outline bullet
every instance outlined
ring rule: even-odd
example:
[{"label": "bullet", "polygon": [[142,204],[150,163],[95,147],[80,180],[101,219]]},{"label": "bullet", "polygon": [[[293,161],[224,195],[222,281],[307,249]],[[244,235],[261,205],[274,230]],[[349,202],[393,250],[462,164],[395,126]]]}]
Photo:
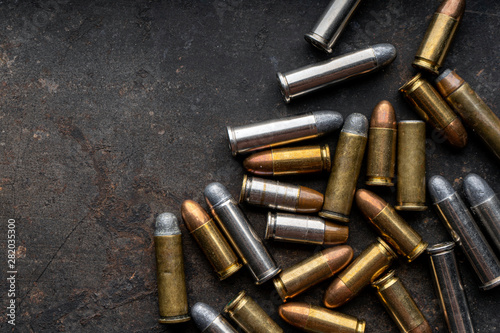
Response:
[{"label": "bullet", "polygon": [[431,269],[436,293],[439,298],[441,310],[443,311],[449,332],[474,333],[474,330],[467,300],[465,295],[463,286],[454,253],[455,242],[447,242],[428,247],[427,252],[429,255]]},{"label": "bullet", "polygon": [[401,121],[398,125],[398,156],[397,163],[398,171],[397,194],[397,201],[396,210],[417,211],[423,211],[427,209],[426,202],[426,178],[425,180],[426,168],[425,164],[426,160],[426,127],[424,121],[413,120],[408,121]]},{"label": "bullet", "polygon": [[396,253],[381,238],[377,238],[377,241],[368,246],[354,261],[335,278],[326,291],[323,300],[324,305],[329,308],[335,308],[343,305],[359,293],[362,289],[373,281],[388,268],[397,257]]},{"label": "bullet", "polygon": [[182,238],[177,219],[173,213],[162,213],[157,217],[154,235],[155,250],[156,254],[157,276],[159,311],[160,316],[159,323],[167,324],[171,324],[189,321],[187,295],[185,282],[184,263],[182,247]]},{"label": "bullet", "polygon": [[285,303],[288,299],[294,297],[311,287],[331,277],[336,273],[344,268],[351,260],[353,256],[353,251],[351,247],[347,245],[341,245],[323,250],[304,260],[290,267],[285,269],[273,280],[276,290]]},{"label": "bullet", "polygon": [[316,145],[314,146],[307,146],[287,148],[282,148],[267,150],[252,154],[243,161],[244,168],[249,172],[259,176],[275,176],[295,174],[316,173],[324,171],[330,172],[331,166],[329,145],[320,146]]},{"label": "bullet", "polygon": [[309,188],[256,177],[250,177],[244,175],[239,203],[243,202],[272,209],[281,210],[296,213],[314,213],[319,211],[323,205],[324,198],[323,194]]},{"label": "bullet", "polygon": [[479,278],[482,284],[480,288],[484,290],[488,290],[500,285],[500,263],[494,254],[475,222],[471,214],[460,197],[446,179],[440,176],[433,176],[428,183],[430,195],[438,212],[440,218],[451,235],[453,240],[459,244]]},{"label": "bullet", "polygon": [[393,186],[393,180],[395,172],[396,150],[397,126],[395,112],[393,107],[390,102],[384,100],[378,103],[375,107],[371,116],[368,138],[367,171],[367,179],[366,184],[373,186]]},{"label": "bullet", "polygon": [[239,207],[237,203],[226,188],[221,183],[211,183],[204,189],[204,195],[213,215],[219,224],[229,241],[240,257],[243,263],[247,265],[257,284],[259,285],[271,279],[281,271],[280,267],[276,263],[260,239],[256,236],[256,232],[251,226],[247,218]]},{"label": "bullet", "polygon": [[258,150],[271,148],[287,144],[315,138],[334,131],[340,128],[343,122],[343,118],[340,113],[333,111],[315,111],[299,115],[265,121],[253,124],[231,127],[227,126],[227,134],[229,139],[230,147],[233,156]]},{"label": "bullet", "polygon": [[386,66],[392,62],[396,56],[396,50],[394,46],[390,44],[377,44],[367,48],[346,54],[321,62],[283,73],[278,72],[277,77],[282,95],[286,103],[297,97],[330,85],[338,83],[350,78],[369,73]]},{"label": "bullet", "polygon": [[270,212],[268,214],[265,239],[273,239],[279,241],[323,245],[332,245],[344,243],[348,240],[349,230],[348,226],[342,226],[325,220],[319,217],[279,213],[274,214]]},{"label": "bullet", "polygon": [[347,25],[353,14],[361,1],[362,0],[332,0],[327,7],[311,31],[304,36],[305,40],[315,47],[328,53],[332,53],[333,52],[332,48]]},{"label": "bullet", "polygon": [[279,307],[279,313],[282,319],[294,326],[307,332],[326,333],[336,332],[343,333],[364,333],[366,324],[365,321],[354,317],[305,303],[291,302],[293,303],[283,304]]},{"label": "bullet", "polygon": [[467,134],[461,122],[456,115],[441,97],[437,91],[432,87],[428,81],[421,77],[421,73],[419,73],[399,89],[404,95],[406,99],[412,106],[419,116],[437,130],[443,132],[446,139],[453,147],[462,148],[467,144]]},{"label": "bullet", "polygon": [[443,97],[461,117],[465,123],[476,133],[495,155],[500,160],[500,120],[493,112],[465,81],[453,71],[446,69],[436,80],[437,89]]},{"label": "bullet", "polygon": [[193,306],[191,310],[191,314],[195,323],[199,330],[203,333],[237,333],[237,330],[220,314],[211,307],[204,303],[198,302]]},{"label": "bullet", "polygon": [[430,24],[427,29],[426,33],[412,63],[415,68],[424,70],[436,74],[441,66],[447,54],[452,41],[462,17],[465,9],[465,0],[444,0],[434,14]]},{"label": "bullet", "polygon": [[191,200],[185,200],[181,207],[182,216],[186,226],[208,259],[221,281],[238,271],[243,266],[238,262],[238,258],[217,227],[214,221],[199,204]]},{"label": "bullet", "polygon": [[432,333],[432,330],[424,316],[415,303],[413,299],[399,278],[395,275],[395,271],[391,270],[382,277],[372,283],[372,285],[375,289],[379,299],[390,316],[396,324],[402,333]]},{"label": "bullet", "polygon": [[322,210],[319,215],[324,218],[336,220],[343,222],[349,222],[349,216],[358,178],[360,171],[367,140],[368,124],[368,120],[364,115],[357,113],[353,113],[346,118],[345,122],[338,141],[334,159],[332,171],[329,178]]},{"label": "bullet", "polygon": [[224,310],[230,317],[234,321],[247,333],[279,333],[283,331],[268,315],[250,296],[246,295],[246,291],[241,291],[237,296],[225,306]]},{"label": "bullet", "polygon": [[476,215],[486,231],[492,242],[491,243],[498,251],[500,254],[500,201],[493,190],[484,179],[473,173],[469,173],[464,180],[464,189],[465,195],[471,207],[472,212]]},{"label": "bullet", "polygon": [[388,243],[402,256],[409,262],[414,260],[427,248],[428,244],[422,240],[422,237],[402,219],[400,215],[384,200],[372,192],[360,188],[356,193],[356,202],[358,207],[365,217],[381,236]]}]

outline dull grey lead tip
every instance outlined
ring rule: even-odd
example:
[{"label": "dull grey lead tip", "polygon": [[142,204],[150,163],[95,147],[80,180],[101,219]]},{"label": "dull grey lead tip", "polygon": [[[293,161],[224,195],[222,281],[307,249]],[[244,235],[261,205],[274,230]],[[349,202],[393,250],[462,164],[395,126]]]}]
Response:
[{"label": "dull grey lead tip", "polygon": [[397,54],[396,49],[392,44],[385,43],[383,44],[377,44],[371,47],[374,51],[377,61],[379,67],[381,67],[385,66],[389,64],[395,59]]},{"label": "dull grey lead tip", "polygon": [[442,176],[437,175],[430,178],[428,182],[428,186],[430,195],[434,203],[438,203],[451,196],[456,192],[453,188],[451,184]]},{"label": "dull grey lead tip", "polygon": [[206,186],[205,191],[204,189],[204,194],[208,204],[212,207],[214,207],[226,201],[232,197],[231,195],[225,186],[220,183],[216,182],[213,182]]},{"label": "dull grey lead tip", "polygon": [[436,85],[439,82],[447,76],[453,71],[449,69],[444,70],[435,80]]},{"label": "dull grey lead tip", "polygon": [[476,174],[470,173],[465,177],[464,182],[464,189],[465,195],[469,202],[472,207],[478,206],[494,196],[495,196],[495,193],[485,180]]},{"label": "dull grey lead tip", "polygon": [[154,236],[164,236],[177,235],[181,234],[178,221],[175,215],[171,213],[167,212],[166,213],[162,213],[156,218],[156,222]]},{"label": "dull grey lead tip", "polygon": [[219,315],[213,308],[206,304],[201,302],[197,302],[191,309],[191,314],[195,323],[201,332],[206,330]]},{"label": "dull grey lead tip", "polygon": [[343,117],[339,112],[331,111],[316,111],[312,113],[315,119],[316,125],[318,132],[322,133],[326,133],[331,132],[338,129],[342,126],[343,122]]},{"label": "dull grey lead tip", "polygon": [[351,113],[346,119],[342,128],[342,132],[346,132],[362,136],[367,137],[369,124],[368,119],[363,114],[357,113]]}]

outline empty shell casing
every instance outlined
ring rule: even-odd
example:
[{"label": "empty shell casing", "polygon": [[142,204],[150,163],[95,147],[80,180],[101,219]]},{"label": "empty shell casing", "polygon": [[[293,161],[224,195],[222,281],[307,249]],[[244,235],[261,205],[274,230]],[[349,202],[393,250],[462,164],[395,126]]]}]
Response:
[{"label": "empty shell casing", "polygon": [[382,277],[372,283],[372,285],[375,289],[378,297],[384,306],[386,310],[398,327],[401,333],[431,333],[432,330],[424,316],[415,303],[413,299],[406,289],[399,278],[395,276],[395,271],[391,270]]},{"label": "empty shell casing", "polygon": [[332,53],[332,48],[347,25],[348,22],[361,1],[362,0],[332,0],[327,7],[311,31],[304,36],[305,40],[307,41],[317,48],[328,53]]},{"label": "empty shell casing", "polygon": [[314,213],[319,211],[323,205],[324,195],[312,189],[303,186],[299,186],[281,182],[244,175],[240,197],[240,203],[245,202],[251,204],[284,211],[302,213]]},{"label": "empty shell casing", "polygon": [[440,176],[433,176],[429,181],[429,190],[439,216],[455,242],[459,244],[482,283],[480,289],[487,290],[500,285],[500,263],[494,254],[475,222],[471,214],[460,197],[447,180]]},{"label": "empty shell casing", "polygon": [[421,73],[419,73],[399,89],[412,106],[419,116],[437,130],[443,132],[446,139],[451,145],[462,149],[467,143],[467,134],[461,122],[456,115],[446,103],[435,89],[431,85],[428,81],[421,77]]},{"label": "empty shell casing", "polygon": [[225,318],[211,307],[204,303],[198,302],[192,307],[191,312],[194,321],[202,333],[237,333],[236,329],[233,328]]},{"label": "empty shell casing", "polygon": [[398,157],[397,161],[398,171],[397,194],[397,204],[394,209],[398,210],[422,211],[427,209],[426,202],[426,181],[425,177],[426,171],[426,130],[424,121],[412,120],[414,121],[402,121],[398,123]]},{"label": "empty shell casing", "polygon": [[375,280],[381,274],[386,270],[397,257],[396,253],[380,238],[377,238],[377,241],[368,246],[348,267],[344,269],[330,285],[325,293],[323,301],[326,307],[331,308],[338,307],[350,300],[362,290],[366,286]]},{"label": "empty shell casing", "polygon": [[333,245],[343,243],[347,241],[350,229],[346,226],[342,226],[325,220],[319,217],[279,213],[274,214],[270,212],[268,214],[266,231],[265,235],[265,239],[273,238],[275,240],[289,242],[324,245]]},{"label": "empty shell casing", "polygon": [[284,304],[279,307],[279,313],[284,321],[307,332],[324,333],[338,332],[339,333],[363,333],[365,330],[365,321],[354,317],[305,303],[291,302],[293,303]]},{"label": "empty shell casing", "polygon": [[331,168],[330,152],[328,145],[321,146],[317,145],[313,146],[307,146],[287,148],[281,148],[264,151],[252,154],[244,160],[243,165],[247,171],[256,175],[265,176],[275,176],[295,174],[315,173],[325,171],[329,172]]},{"label": "empty shell casing", "polygon": [[451,242],[439,244],[431,246],[427,250],[429,256],[432,274],[436,293],[440,301],[440,306],[443,312],[450,333],[451,332],[474,333],[474,330],[471,318],[468,304],[458,269],[457,262],[454,254],[454,250],[455,243]]},{"label": "empty shell casing", "polygon": [[241,291],[237,296],[225,306],[224,310],[229,316],[233,320],[247,333],[278,333],[283,331],[268,315],[252,298],[247,295],[245,291]]},{"label": "empty shell casing", "polygon": [[473,129],[474,131],[500,160],[500,119],[493,112],[465,81],[453,71],[445,70],[436,80],[437,89],[446,100],[461,117],[467,126]]},{"label": "empty shell casing", "polygon": [[282,95],[286,103],[297,97],[330,85],[341,82],[347,79],[371,72],[389,64],[396,58],[396,50],[394,46],[390,44],[378,44],[368,48],[343,55],[321,62],[283,73],[277,73],[277,77]]},{"label": "empty shell casing", "polygon": [[289,298],[292,298],[318,283],[329,278],[342,269],[350,262],[353,256],[353,251],[351,247],[347,245],[342,245],[323,250],[306,259],[305,260],[285,269],[273,280],[276,290],[284,302]]},{"label": "empty shell casing", "polygon": [[337,220],[343,222],[348,222],[354,195],[367,141],[368,121],[364,115],[357,113],[353,113],[347,117],[340,135],[335,153],[332,170],[329,178],[322,210],[318,214],[324,218]]},{"label": "empty shell casing", "polygon": [[465,9],[465,0],[443,0],[439,8],[434,14],[431,22],[427,29],[426,33],[416,54],[412,65],[417,68],[422,69],[437,74],[438,70],[441,66],[448,51],[456,31]]},{"label": "empty shell casing", "polygon": [[219,183],[211,183],[205,189],[204,194],[211,211],[233,247],[237,252],[245,265],[246,263],[257,284],[261,284],[269,280],[281,271],[281,270],[272,257],[254,230],[234,199],[225,187]]},{"label": "empty shell casing", "polygon": [[190,320],[188,313],[188,307],[184,268],[184,261],[182,247],[182,236],[178,224],[177,218],[171,213],[162,213],[157,217],[154,238],[156,257],[159,310],[160,318],[158,323],[170,324],[184,322]]},{"label": "empty shell casing", "polygon": [[367,170],[367,177],[366,184],[374,186],[393,186],[393,180],[395,172],[396,152],[397,124],[394,109],[389,101],[381,101],[376,106],[373,111],[370,121],[370,125],[368,137]]},{"label": "empty shell casing", "polygon": [[338,112],[330,111],[316,111],[300,115],[266,121],[242,126],[227,127],[227,132],[233,157],[238,154],[251,152],[257,150],[269,148],[309,139],[315,138],[338,129],[342,126],[343,118]]}]

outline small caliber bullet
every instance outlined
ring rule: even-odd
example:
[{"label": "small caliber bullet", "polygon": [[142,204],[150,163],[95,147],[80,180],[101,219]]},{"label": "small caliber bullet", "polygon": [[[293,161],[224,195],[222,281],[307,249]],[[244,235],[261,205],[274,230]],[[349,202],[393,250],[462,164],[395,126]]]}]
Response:
[{"label": "small caliber bullet", "polygon": [[199,330],[203,333],[237,333],[237,331],[221,314],[216,311],[211,307],[204,303],[198,302],[193,306],[191,310],[191,314],[195,323]]}]

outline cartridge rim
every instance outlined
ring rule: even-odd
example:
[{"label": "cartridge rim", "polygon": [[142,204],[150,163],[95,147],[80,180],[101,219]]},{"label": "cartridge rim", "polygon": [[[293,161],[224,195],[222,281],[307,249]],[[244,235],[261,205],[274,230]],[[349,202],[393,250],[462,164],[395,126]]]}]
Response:
[{"label": "cartridge rim", "polygon": [[288,298],[287,295],[285,286],[283,282],[280,277],[276,277],[278,278],[273,279],[273,283],[277,292],[281,298],[283,302],[286,302],[287,298]]},{"label": "cartridge rim", "polygon": [[280,91],[282,95],[282,96],[286,103],[289,103],[291,99],[290,96],[290,88],[285,76],[280,72],[279,72],[275,75],[277,75],[277,79],[279,84]]},{"label": "cartridge rim", "polygon": [[308,42],[313,46],[319,49],[328,53],[332,53],[333,51],[332,47],[328,45],[329,43],[330,42],[323,37],[313,32],[309,32],[304,35],[304,39]]},{"label": "cartridge rim", "polygon": [[385,274],[380,278],[372,282],[371,285],[378,290],[385,289],[390,286],[384,285],[387,283],[392,279],[395,278],[395,270],[393,269],[391,270]]},{"label": "cartridge rim", "polygon": [[410,262],[417,258],[423,251],[425,251],[428,246],[428,243],[424,241],[421,241],[407,257],[408,262]]},{"label": "cartridge rim", "polygon": [[347,223],[350,220],[348,216],[338,213],[331,211],[325,210],[323,210],[318,213],[319,216],[327,219],[334,220]]},{"label": "cartridge rim", "polygon": [[246,196],[245,197],[246,189],[247,185],[248,177],[245,173],[243,176],[243,178],[242,185],[239,199],[239,203],[243,203]]},{"label": "cartridge rim", "polygon": [[356,329],[356,333],[364,333],[366,325],[366,321],[362,319],[358,319],[358,323]]},{"label": "cartridge rim", "polygon": [[256,285],[260,285],[266,282],[271,279],[276,275],[280,273],[282,269],[278,265],[278,267],[271,269],[266,272],[255,282]]},{"label": "cartridge rim", "polygon": [[237,141],[232,127],[231,126],[227,126],[226,128],[229,141],[229,147],[231,151],[233,156],[236,156],[237,154]]},{"label": "cartridge rim", "polygon": [[242,265],[241,263],[237,262],[236,262],[224,271],[222,272],[217,272],[217,273],[219,276],[219,280],[221,281],[229,277],[234,273],[241,269]]},{"label": "cartridge rim", "polygon": [[418,73],[411,79],[409,81],[399,88],[399,91],[407,95],[409,94],[419,86],[416,86],[416,85],[421,79],[422,74],[420,73]]},{"label": "cartridge rim", "polygon": [[245,299],[246,295],[246,291],[242,290],[244,291],[240,291],[236,297],[227,303],[223,310],[224,312],[229,314],[231,317],[233,312],[239,308],[241,308],[245,304],[247,300]]},{"label": "cartridge rim", "polygon": [[264,239],[268,239],[273,238],[273,237],[275,233],[276,218],[276,214],[271,213],[273,212],[268,212],[267,222],[266,227]]},{"label": "cartridge rim", "polygon": [[389,255],[395,259],[398,257],[396,253],[381,237],[377,237],[377,240],[380,245],[387,251]]},{"label": "cartridge rim", "polygon": [[439,74],[439,69],[441,65],[432,62],[426,59],[419,57],[416,56],[412,64],[413,67],[419,70],[424,70],[434,74]]},{"label": "cartridge rim", "polygon": [[158,319],[158,322],[164,324],[169,324],[186,322],[192,319],[191,318],[189,315],[180,315],[178,316],[166,317],[162,317]]},{"label": "cartridge rim", "polygon": [[424,211],[428,209],[428,206],[424,204],[412,203],[399,203],[399,205],[396,205],[395,208],[396,210],[405,211]]},{"label": "cartridge rim", "polygon": [[328,172],[332,171],[331,170],[331,159],[329,146],[330,145],[326,144],[321,148],[321,156],[324,163],[323,169]]},{"label": "cartridge rim", "polygon": [[494,279],[490,281],[479,287],[482,290],[488,290],[493,288],[499,285],[500,285],[500,276],[499,276]]},{"label": "cartridge rim", "polygon": [[444,243],[439,243],[428,247],[426,252],[430,255],[438,255],[447,253],[453,251],[455,244],[454,242],[442,242]]},{"label": "cartridge rim", "polygon": [[366,185],[373,186],[394,186],[394,184],[391,177],[369,177],[365,183]]}]

